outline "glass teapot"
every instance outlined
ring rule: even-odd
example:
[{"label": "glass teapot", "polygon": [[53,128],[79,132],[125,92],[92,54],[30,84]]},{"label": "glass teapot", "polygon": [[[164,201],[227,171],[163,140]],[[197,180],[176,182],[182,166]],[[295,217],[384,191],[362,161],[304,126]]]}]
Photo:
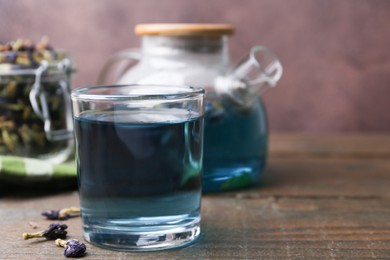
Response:
[{"label": "glass teapot", "polygon": [[136,34],[142,36],[142,44],[141,49],[129,49],[118,53],[109,59],[103,69],[99,78],[99,84],[107,83],[126,84],[136,83],[141,84],[164,84],[191,85],[206,88],[204,150],[203,159],[203,191],[209,191],[230,190],[250,186],[257,183],[266,164],[268,131],[266,113],[264,106],[259,96],[268,88],[276,85],[282,74],[282,66],[277,57],[269,50],[261,46],[256,46],[251,49],[249,55],[233,68],[229,63],[228,44],[228,36],[233,33],[233,26],[225,24],[138,24],[135,29]]}]

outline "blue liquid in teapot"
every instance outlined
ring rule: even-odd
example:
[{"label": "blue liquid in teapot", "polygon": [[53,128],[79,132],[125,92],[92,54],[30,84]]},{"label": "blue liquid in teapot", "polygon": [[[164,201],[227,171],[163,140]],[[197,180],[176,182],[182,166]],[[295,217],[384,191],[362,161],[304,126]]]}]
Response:
[{"label": "blue liquid in teapot", "polygon": [[265,167],[267,151],[267,123],[266,112],[261,100],[259,98],[257,102],[251,109],[244,111],[240,111],[223,104],[218,101],[207,101],[205,105],[205,119],[204,156],[202,185],[205,192],[213,191],[237,189],[253,185],[259,181],[261,174]]}]

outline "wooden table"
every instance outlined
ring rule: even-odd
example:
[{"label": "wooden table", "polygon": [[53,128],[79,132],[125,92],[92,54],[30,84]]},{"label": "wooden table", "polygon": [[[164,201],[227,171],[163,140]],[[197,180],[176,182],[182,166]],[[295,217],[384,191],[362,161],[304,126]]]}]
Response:
[{"label": "wooden table", "polygon": [[[104,250],[88,244],[88,254],[86,259],[286,259],[312,258],[329,259],[339,258],[390,259],[390,135],[333,135],[329,136],[319,135],[276,134],[271,136],[269,164],[261,185],[250,189],[232,192],[204,195],[202,211],[203,221],[202,238],[198,243],[186,248],[162,252],[146,253],[129,253]],[[45,209],[56,209],[78,204],[78,195],[76,191],[49,192],[25,191],[2,187],[0,209],[1,226],[0,259],[62,259],[63,249],[55,247],[52,241],[22,240],[21,233],[33,230],[28,222],[35,222],[42,230],[50,223],[40,216],[40,212]],[[74,218],[67,221],[71,237],[82,240],[81,222],[79,218]]]}]

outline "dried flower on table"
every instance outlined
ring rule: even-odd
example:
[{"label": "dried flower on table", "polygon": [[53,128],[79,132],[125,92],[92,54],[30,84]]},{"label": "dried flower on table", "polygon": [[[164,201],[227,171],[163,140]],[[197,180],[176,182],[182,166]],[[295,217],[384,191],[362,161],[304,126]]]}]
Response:
[{"label": "dried flower on table", "polygon": [[71,208],[66,208],[59,210],[51,210],[42,212],[41,215],[46,217],[47,219],[54,220],[65,220],[71,217],[79,216],[80,214],[80,208],[74,207],[69,207]]},{"label": "dried flower on table", "polygon": [[85,255],[86,249],[86,245],[83,243],[82,243],[75,239],[71,239],[67,241],[59,239],[58,238],[55,242],[56,245],[65,248],[64,255],[66,257],[81,257]]},{"label": "dried flower on table", "polygon": [[39,232],[33,233],[23,233],[23,239],[28,240],[26,239],[35,238],[45,238],[48,240],[54,240],[60,238],[64,239],[67,235],[67,231],[65,230],[69,227],[67,225],[58,223],[54,223],[49,225],[48,229]]}]

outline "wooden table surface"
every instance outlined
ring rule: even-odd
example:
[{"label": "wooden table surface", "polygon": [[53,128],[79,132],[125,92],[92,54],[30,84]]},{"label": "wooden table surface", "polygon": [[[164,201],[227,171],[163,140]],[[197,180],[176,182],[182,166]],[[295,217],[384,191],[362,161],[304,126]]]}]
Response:
[{"label": "wooden table surface", "polygon": [[[316,258],[325,259],[345,258],[380,259],[390,259],[390,135],[327,135],[275,134],[270,137],[270,154],[267,168],[260,186],[249,189],[231,192],[204,195],[202,203],[202,236],[199,242],[189,247],[175,250],[149,253],[130,253],[105,250],[88,244],[86,259],[284,259]],[[78,195],[76,191],[44,192],[17,189],[13,187],[2,187],[0,194],[0,259],[62,259],[63,249],[55,247],[52,241],[43,241],[36,239],[24,241],[20,234],[46,228],[49,222],[40,216],[41,211],[47,209],[56,209],[78,204]],[[65,222],[69,227],[69,236],[83,241],[80,218],[73,218]],[[35,222],[40,228],[33,230],[29,222]]]}]

